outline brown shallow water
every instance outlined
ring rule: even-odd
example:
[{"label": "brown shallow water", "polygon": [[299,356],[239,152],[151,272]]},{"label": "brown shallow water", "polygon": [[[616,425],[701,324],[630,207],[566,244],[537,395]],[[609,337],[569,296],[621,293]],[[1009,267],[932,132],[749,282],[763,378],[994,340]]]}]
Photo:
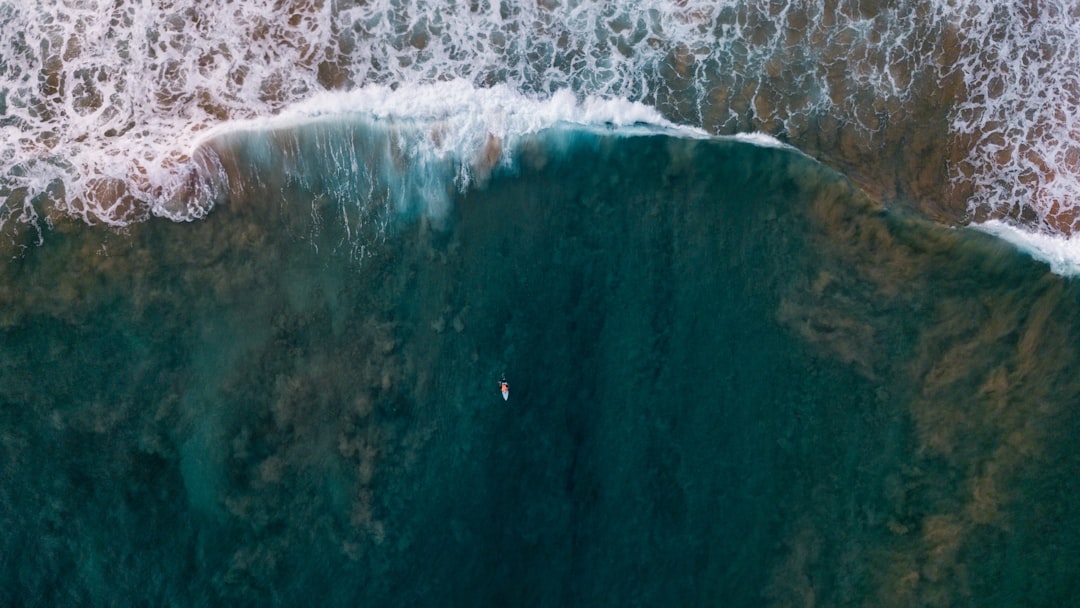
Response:
[{"label": "brown shallow water", "polygon": [[[846,179],[793,152],[728,142],[555,130],[522,143],[514,170],[497,170],[484,186],[454,196],[450,215],[439,221],[367,206],[343,228],[338,166],[309,163],[307,180],[289,179],[292,156],[275,154],[255,132],[232,139],[234,166],[249,186],[202,222],[143,222],[121,233],[60,221],[41,247],[6,252],[0,277],[0,519],[1,596],[6,604],[290,604],[703,605],[1063,605],[1075,594],[1080,512],[1076,507],[1077,286],[987,236],[943,228],[873,203]],[[372,128],[322,124],[349,143]],[[512,397],[503,403],[495,382],[506,373]]]}]

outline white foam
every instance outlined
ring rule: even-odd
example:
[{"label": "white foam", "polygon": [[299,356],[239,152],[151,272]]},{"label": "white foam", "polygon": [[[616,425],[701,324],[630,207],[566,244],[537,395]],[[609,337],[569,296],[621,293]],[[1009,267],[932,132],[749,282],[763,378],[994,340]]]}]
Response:
[{"label": "white foam", "polygon": [[997,220],[990,220],[985,222],[971,225],[972,228],[1003,239],[1036,259],[1048,264],[1053,273],[1064,276],[1080,276],[1080,236],[1065,238],[1058,235],[1049,235]]},{"label": "white foam", "polygon": [[750,133],[739,133],[733,136],[735,140],[751,144],[762,147],[777,148],[781,149],[797,151],[794,147],[781,141],[770,135],[759,132],[752,132]]},{"label": "white foam", "polygon": [[[974,141],[966,158],[953,167],[954,178],[975,188],[970,207],[973,213],[990,210],[1016,217],[1025,212],[1037,218],[1035,228],[1052,233],[1058,231],[1059,221],[1047,222],[1048,217],[1080,207],[1080,18],[1080,6],[1073,0],[1048,0],[1035,4],[994,0],[970,0],[954,7],[951,18],[962,35],[962,49],[953,68],[961,73],[969,96],[953,110],[951,130]],[[1080,225],[1072,225],[1072,231],[1080,230]]]},{"label": "white foam", "polygon": [[[1074,0],[1046,0],[1037,4],[991,0],[901,0],[892,4],[842,0],[829,5],[801,0],[647,0],[625,3],[418,0],[407,2],[228,0],[45,0],[0,4],[0,224],[37,221],[39,199],[58,180],[67,196],[54,205],[87,221],[121,224],[147,217],[150,209],[189,208],[196,217],[204,206],[167,203],[183,193],[197,141],[213,130],[280,115],[285,120],[367,108],[388,117],[453,115],[464,133],[499,132],[498,117],[511,121],[507,133],[560,119],[586,124],[658,124],[657,118],[717,133],[759,131],[796,143],[824,118],[871,135],[888,125],[893,115],[911,115],[914,83],[930,88],[951,71],[963,80],[963,96],[951,115],[951,136],[970,138],[970,155],[951,169],[957,182],[975,187],[972,212],[1034,216],[1044,229],[1054,231],[1049,215],[1080,206],[1080,11]],[[445,81],[464,82],[492,97],[484,101],[460,84],[443,89],[417,89]],[[466,125],[466,112],[494,113]],[[959,45],[958,57],[942,43],[955,38]]]}]

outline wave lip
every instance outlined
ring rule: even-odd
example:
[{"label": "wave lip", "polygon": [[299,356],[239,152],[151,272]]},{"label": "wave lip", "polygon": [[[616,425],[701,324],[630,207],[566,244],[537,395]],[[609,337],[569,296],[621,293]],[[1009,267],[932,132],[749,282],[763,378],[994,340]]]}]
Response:
[{"label": "wave lip", "polygon": [[1037,260],[1047,263],[1053,273],[1068,277],[1080,276],[1080,236],[1066,237],[1031,231],[1000,220],[990,220],[977,224],[971,224],[970,228],[995,236],[1009,243]]},{"label": "wave lip", "polygon": [[579,100],[571,91],[564,89],[542,99],[523,94],[503,84],[480,88],[466,80],[458,79],[434,83],[396,86],[370,85],[348,92],[322,93],[288,108],[275,117],[222,125],[226,130],[252,124],[258,127],[285,126],[322,116],[360,113],[384,120],[403,120],[444,125],[460,136],[485,132],[500,136],[529,134],[561,123],[589,126],[606,125],[616,127],[646,125],[687,135],[701,136],[706,134],[703,130],[674,123],[666,119],[655,109],[645,104],[624,99],[586,96]]},{"label": "wave lip", "polygon": [[765,133],[755,131],[748,133],[738,133],[730,137],[736,141],[747,143],[761,147],[768,147],[801,152],[795,147],[781,141],[772,136]]}]

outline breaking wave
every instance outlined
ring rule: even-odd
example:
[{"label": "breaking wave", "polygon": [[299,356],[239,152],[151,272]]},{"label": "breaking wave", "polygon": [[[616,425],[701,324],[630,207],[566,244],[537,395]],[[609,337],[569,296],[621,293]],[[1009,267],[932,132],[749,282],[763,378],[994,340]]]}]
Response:
[{"label": "breaking wave", "polygon": [[[479,90],[463,79],[394,89],[374,84],[349,93],[325,93],[293,106],[273,117],[229,122],[208,131],[196,146],[195,169],[186,185],[192,195],[175,197],[152,209],[154,214],[180,221],[203,216],[216,202],[275,194],[268,184],[284,181],[330,197],[337,206],[359,203],[364,209],[360,217],[371,215],[371,204],[388,204],[401,213],[419,212],[437,221],[445,218],[453,190],[466,191],[472,184],[485,183],[495,168],[511,168],[524,137],[561,127],[612,130],[625,134],[662,133],[684,137],[709,137],[703,130],[671,123],[650,107],[635,102],[589,98],[579,101],[565,90],[542,100],[526,97],[502,84]],[[761,145],[781,145],[767,136],[758,134],[754,141]]]}]

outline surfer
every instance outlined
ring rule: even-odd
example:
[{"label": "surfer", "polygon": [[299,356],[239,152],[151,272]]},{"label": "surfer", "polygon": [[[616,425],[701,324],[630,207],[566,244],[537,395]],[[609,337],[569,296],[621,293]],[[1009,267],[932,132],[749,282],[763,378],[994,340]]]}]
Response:
[{"label": "surfer", "polygon": [[499,383],[502,396],[504,400],[508,400],[509,392],[509,384],[504,377]]}]

